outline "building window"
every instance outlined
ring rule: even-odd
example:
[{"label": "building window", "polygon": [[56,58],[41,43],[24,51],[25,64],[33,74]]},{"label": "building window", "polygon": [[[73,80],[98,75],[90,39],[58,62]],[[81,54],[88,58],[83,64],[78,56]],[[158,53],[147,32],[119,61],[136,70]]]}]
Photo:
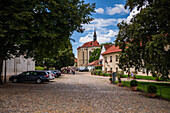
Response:
[{"label": "building window", "polygon": [[84,63],[84,50],[83,52],[83,65]]},{"label": "building window", "polygon": [[112,62],[112,56],[110,56],[110,62]]},{"label": "building window", "polygon": [[112,68],[110,68],[111,73],[112,72]]},{"label": "building window", "polygon": [[118,60],[118,55],[116,55],[116,63]]},{"label": "building window", "polygon": [[107,68],[105,68],[106,74],[107,72]]},{"label": "building window", "polygon": [[91,55],[91,51],[89,51],[89,59]]},{"label": "building window", "polygon": [[105,57],[105,62],[107,62],[107,57]]},{"label": "building window", "polygon": [[116,72],[118,72],[118,66],[116,69]]}]

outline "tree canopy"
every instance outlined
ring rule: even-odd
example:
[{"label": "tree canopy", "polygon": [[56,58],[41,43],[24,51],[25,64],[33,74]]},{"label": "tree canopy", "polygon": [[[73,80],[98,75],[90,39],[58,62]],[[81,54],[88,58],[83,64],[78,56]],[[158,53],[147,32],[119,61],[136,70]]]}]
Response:
[{"label": "tree canopy", "polygon": [[[161,73],[162,77],[166,77],[167,78],[169,73],[170,67],[170,51],[169,47],[170,43],[170,33],[169,35],[170,27],[170,1],[164,0],[137,0],[135,1],[131,0],[127,0],[125,7],[129,7],[132,12],[133,7],[138,7],[138,9],[141,9],[140,13],[135,16],[132,18],[130,23],[128,24],[124,21],[118,24],[119,30],[119,32],[116,41],[115,41],[117,46],[118,44],[122,50],[119,61],[119,67],[125,70],[134,66],[137,70],[141,68],[146,68],[147,72],[152,71],[154,76],[157,73]],[[146,5],[146,8],[142,8],[143,5]]]},{"label": "tree canopy", "polygon": [[91,52],[91,55],[89,59],[89,62],[92,62],[99,59],[101,51],[101,49],[97,48],[96,50],[95,48],[93,52]]},{"label": "tree canopy", "polygon": [[[77,32],[83,32],[82,24],[89,23],[93,18],[89,16],[94,12],[95,4],[87,4],[82,0],[18,0],[1,0],[0,9],[0,30],[1,34],[0,35],[0,76],[2,71],[3,60],[16,56],[24,55],[27,57],[31,57],[35,59],[41,59],[46,58],[46,56],[53,58],[57,54],[59,54],[60,48],[65,47],[65,43],[76,29]],[[0,81],[1,83],[1,76]]]}]

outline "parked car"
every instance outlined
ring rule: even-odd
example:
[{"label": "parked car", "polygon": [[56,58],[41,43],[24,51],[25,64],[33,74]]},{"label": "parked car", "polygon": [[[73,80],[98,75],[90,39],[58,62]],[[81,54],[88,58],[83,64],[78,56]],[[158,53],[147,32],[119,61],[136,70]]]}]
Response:
[{"label": "parked car", "polygon": [[55,78],[57,78],[61,76],[61,71],[57,70],[50,70],[54,75]]},{"label": "parked car", "polygon": [[36,83],[41,83],[45,81],[49,81],[49,76],[47,72],[41,71],[28,71],[24,72],[18,75],[11,76],[9,79],[9,81],[11,81],[15,83],[17,82],[28,81],[36,81]]},{"label": "parked car", "polygon": [[79,67],[79,72],[84,72],[84,71],[88,72],[90,70],[86,67]]},{"label": "parked car", "polygon": [[51,80],[55,79],[54,74],[50,71],[52,70],[49,70],[44,72],[48,73],[49,77],[49,80]]}]

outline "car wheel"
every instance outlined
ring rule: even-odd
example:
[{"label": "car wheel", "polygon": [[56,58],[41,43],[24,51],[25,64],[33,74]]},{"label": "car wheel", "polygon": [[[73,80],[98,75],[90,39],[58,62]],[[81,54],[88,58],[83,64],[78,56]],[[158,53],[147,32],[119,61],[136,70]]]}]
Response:
[{"label": "car wheel", "polygon": [[13,83],[17,83],[18,81],[18,79],[17,78],[13,78],[12,82],[13,80]]},{"label": "car wheel", "polygon": [[40,79],[36,79],[36,83],[38,83],[38,84],[42,83],[42,80]]}]

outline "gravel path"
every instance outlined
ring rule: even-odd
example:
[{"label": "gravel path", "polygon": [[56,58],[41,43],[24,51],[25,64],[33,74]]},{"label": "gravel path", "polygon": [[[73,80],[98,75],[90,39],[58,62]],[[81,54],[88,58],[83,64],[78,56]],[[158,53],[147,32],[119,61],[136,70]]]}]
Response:
[{"label": "gravel path", "polygon": [[86,72],[76,73],[76,75],[66,75],[56,79],[52,81],[41,84],[36,84],[32,82],[15,83],[9,83],[4,85],[0,85],[0,113],[20,113],[31,112],[40,113],[126,113],[124,112],[131,113],[170,113],[170,102],[165,100],[149,98],[140,92],[134,92],[127,88],[121,87],[114,85],[110,84],[107,77],[93,76]]}]

